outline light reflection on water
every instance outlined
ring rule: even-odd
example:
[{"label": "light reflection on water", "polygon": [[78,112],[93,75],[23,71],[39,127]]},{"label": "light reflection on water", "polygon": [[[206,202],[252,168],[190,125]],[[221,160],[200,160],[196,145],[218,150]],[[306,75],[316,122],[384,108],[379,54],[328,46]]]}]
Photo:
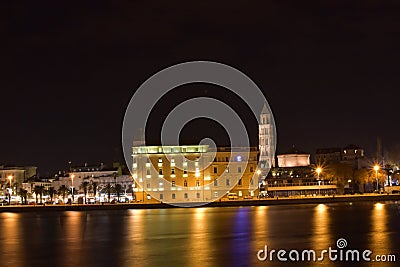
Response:
[{"label": "light reflection on water", "polygon": [[329,208],[326,204],[318,204],[314,209],[313,221],[312,248],[320,250],[326,249],[336,243],[332,238],[331,233],[330,221]]},{"label": "light reflection on water", "polygon": [[[0,266],[203,266],[288,266],[297,265],[292,263],[268,262],[259,262],[255,254],[266,245],[272,249],[326,249],[330,246],[334,247],[337,237],[344,237],[353,248],[370,249],[377,253],[396,253],[400,244],[399,215],[397,204],[384,204],[363,203],[350,206],[346,204],[255,207],[170,209],[103,211],[27,213],[0,213],[0,249],[1,255]],[[332,266],[330,262],[325,261],[321,263],[303,263],[296,266]],[[335,263],[335,266],[354,266],[354,263]],[[394,263],[386,263],[381,266],[398,266]],[[365,267],[373,264],[360,264]]]}]

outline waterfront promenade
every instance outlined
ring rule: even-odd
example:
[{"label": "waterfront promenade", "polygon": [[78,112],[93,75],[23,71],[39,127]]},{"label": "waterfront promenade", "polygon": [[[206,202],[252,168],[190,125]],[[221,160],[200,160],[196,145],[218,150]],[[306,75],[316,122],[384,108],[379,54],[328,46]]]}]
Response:
[{"label": "waterfront promenade", "polygon": [[[262,206],[283,205],[306,204],[317,204],[340,203],[348,202],[348,203],[368,201],[376,202],[395,201],[400,201],[400,194],[394,194],[390,195],[384,194],[365,194],[361,195],[345,195],[308,197],[294,197],[272,198],[252,200],[223,200],[204,204],[205,207],[227,207],[250,206]],[[179,204],[171,205],[164,203],[125,203],[111,204],[106,203],[102,204],[84,204],[62,205],[22,205],[0,206],[0,212],[31,212],[64,211],[74,211],[97,210],[109,210],[132,209],[154,209],[179,208]],[[201,207],[199,204],[197,207]]]}]

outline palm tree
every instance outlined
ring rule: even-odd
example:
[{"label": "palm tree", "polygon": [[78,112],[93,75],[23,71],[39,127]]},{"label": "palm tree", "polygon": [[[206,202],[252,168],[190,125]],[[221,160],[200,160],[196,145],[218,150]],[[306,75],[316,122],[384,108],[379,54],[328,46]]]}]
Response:
[{"label": "palm tree", "polygon": [[84,203],[87,204],[87,193],[90,185],[88,181],[85,181],[81,183],[80,188],[81,189],[83,189],[84,193],[84,199],[85,199]]},{"label": "palm tree", "polygon": [[64,204],[65,197],[68,193],[69,194],[70,191],[66,185],[61,185],[58,190],[58,195],[61,195],[63,198],[63,202]]},{"label": "palm tree", "polygon": [[27,199],[28,191],[26,190],[21,188],[19,193],[22,199],[22,203],[26,205],[27,203]]},{"label": "palm tree", "polygon": [[48,191],[51,201],[52,203],[53,201],[53,197],[55,193],[54,187],[50,187]]},{"label": "palm tree", "polygon": [[34,191],[36,195],[36,202],[38,205],[38,197],[40,194],[40,204],[42,204],[42,198],[44,191],[44,187],[40,185],[39,187],[39,185],[34,187]]},{"label": "palm tree", "polygon": [[108,202],[110,202],[111,193],[114,189],[109,182],[104,188],[103,190],[108,194]]},{"label": "palm tree", "polygon": [[93,194],[96,200],[96,198],[98,184],[97,182],[93,182],[91,186],[92,190],[93,190]]},{"label": "palm tree", "polygon": [[120,200],[120,194],[122,190],[122,188],[121,184],[117,184],[115,186],[115,190],[117,195],[118,203]]}]

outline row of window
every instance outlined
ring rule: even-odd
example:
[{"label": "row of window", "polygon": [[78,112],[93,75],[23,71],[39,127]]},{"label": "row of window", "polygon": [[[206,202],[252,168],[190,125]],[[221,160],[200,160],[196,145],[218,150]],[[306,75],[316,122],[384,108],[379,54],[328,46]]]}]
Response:
[{"label": "row of window", "polygon": [[[225,185],[227,186],[231,186],[230,179],[226,179],[225,181]],[[176,183],[174,180],[170,182],[172,187],[176,187]],[[188,187],[188,183],[187,180],[184,180],[183,186],[186,187]],[[200,185],[200,181],[198,180],[196,180],[196,187],[199,187]],[[213,186],[218,186],[218,180],[214,180],[213,184],[215,185]],[[242,184],[242,179],[239,179],[238,184],[240,187]],[[147,188],[150,188],[152,184],[148,183],[146,185]],[[251,186],[252,185],[254,184],[254,180],[253,178],[250,182]],[[163,182],[159,182],[159,186],[161,187],[163,186]]]},{"label": "row of window", "polygon": [[[218,173],[218,167],[213,167],[213,173],[216,174]],[[159,175],[163,175],[163,169],[161,168],[159,168],[158,173]],[[237,167],[237,172],[240,173],[242,172],[242,167],[240,166]],[[146,175],[149,176],[151,175],[151,173],[150,169],[147,169],[146,171]],[[175,168],[171,168],[171,175],[175,175]],[[230,172],[229,167],[226,167],[225,170],[225,172],[229,173]],[[250,166],[250,172],[254,172],[254,167],[252,166]],[[187,169],[184,169],[183,172],[183,174],[188,174],[188,173]],[[200,172],[198,168],[197,167],[195,172],[196,174]]]},{"label": "row of window", "polygon": [[[230,162],[230,158],[228,157],[215,157],[213,161],[216,162]],[[244,160],[246,159],[239,155],[238,155],[234,157],[233,156],[232,161],[239,162],[246,161]],[[161,166],[164,162],[162,157],[159,157],[158,160],[158,165]],[[146,160],[146,166],[150,166],[151,161],[150,160],[148,157]],[[172,158],[170,162],[171,166],[175,166],[175,159]],[[135,169],[137,166],[137,159],[135,158],[133,159],[134,167]],[[250,156],[249,161],[257,161],[257,157],[251,157]],[[197,158],[194,163],[196,167],[199,166],[199,159]],[[188,162],[187,161],[183,161],[183,166],[187,166]]]}]

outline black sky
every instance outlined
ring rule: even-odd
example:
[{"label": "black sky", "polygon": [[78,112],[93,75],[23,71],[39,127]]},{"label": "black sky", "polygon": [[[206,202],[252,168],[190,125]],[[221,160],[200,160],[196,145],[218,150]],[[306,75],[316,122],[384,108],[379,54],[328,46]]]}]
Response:
[{"label": "black sky", "polygon": [[[278,151],[285,151],[293,144],[306,151],[314,152],[317,147],[343,146],[354,143],[365,147],[368,154],[374,153],[377,135],[381,137],[385,148],[399,142],[400,32],[400,2],[387,0],[361,1],[330,1],[234,1],[112,1],[1,1],[0,6],[0,54],[1,121],[0,132],[0,164],[38,165],[42,175],[65,167],[70,159],[74,164],[110,162],[116,158],[120,148],[121,125],[125,109],[136,88],[152,74],[174,64],[191,60],[211,60],[231,65],[247,74],[262,88],[273,110],[278,130]],[[201,87],[189,86],[179,94],[182,98],[203,93]],[[160,114],[167,112],[170,105],[160,104]],[[210,133],[195,130],[200,137]],[[206,93],[212,95],[213,88],[208,88]],[[194,133],[186,130],[187,139]],[[256,141],[256,129],[251,139]],[[222,130],[214,125],[216,133]]]}]

